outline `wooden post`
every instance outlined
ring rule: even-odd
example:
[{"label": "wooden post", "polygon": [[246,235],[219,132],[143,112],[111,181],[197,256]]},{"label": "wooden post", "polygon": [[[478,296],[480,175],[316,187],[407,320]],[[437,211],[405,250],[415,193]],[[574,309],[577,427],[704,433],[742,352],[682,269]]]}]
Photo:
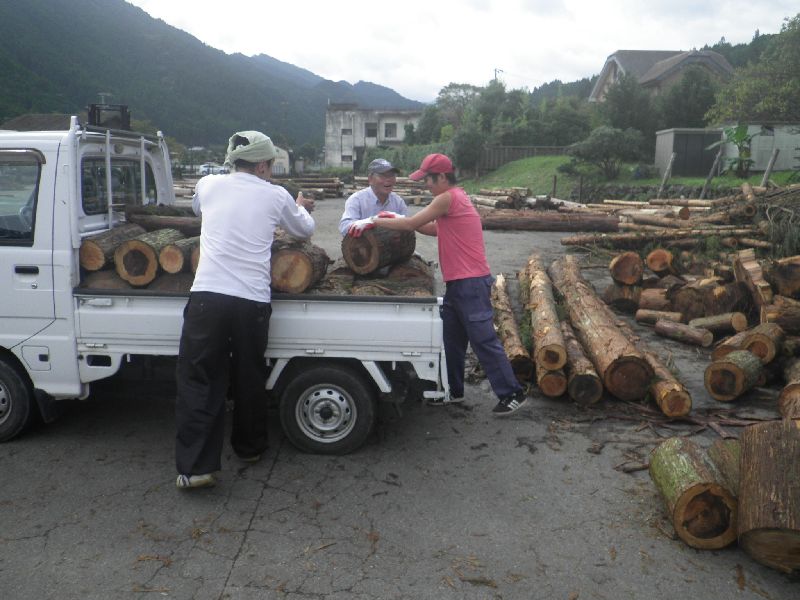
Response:
[{"label": "wooden post", "polygon": [[676,157],[676,153],[672,152],[667,168],[665,170],[656,198],[660,199],[666,184],[671,175],[673,164]]},{"label": "wooden post", "polygon": [[553,175],[553,185],[551,197],[556,199],[557,195],[557,175]]},{"label": "wooden post", "polygon": [[766,187],[773,168],[780,151],[780,148],[775,147],[773,150],[760,184],[761,187]]},{"label": "wooden post", "polygon": [[722,149],[720,148],[717,153],[713,162],[712,166],[706,179],[698,199],[704,199],[707,191],[711,181],[715,175],[719,165],[721,158]]}]

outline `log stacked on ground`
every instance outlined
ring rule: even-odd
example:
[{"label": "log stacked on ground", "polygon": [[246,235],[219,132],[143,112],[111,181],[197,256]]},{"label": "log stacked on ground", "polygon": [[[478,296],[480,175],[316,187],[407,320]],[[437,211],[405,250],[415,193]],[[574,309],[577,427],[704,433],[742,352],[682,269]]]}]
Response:
[{"label": "log stacked on ground", "polygon": [[742,395],[758,383],[762,368],[762,363],[754,354],[745,350],[736,350],[709,364],[704,373],[704,384],[707,391],[717,401],[731,401]]},{"label": "log stacked on ground", "polygon": [[794,357],[786,361],[783,368],[783,374],[785,385],[780,394],[778,401],[778,406],[780,414],[785,418],[800,419],[800,358]]},{"label": "log stacked on ground", "polygon": [[576,257],[569,255],[554,262],[549,271],[554,284],[564,298],[575,333],[602,379],[606,389],[618,398],[629,400],[643,398],[647,392],[653,373],[652,368],[633,344],[623,335],[615,324],[616,318],[610,310],[597,296],[590,284],[581,276]]},{"label": "log stacked on ground", "polygon": [[660,319],[655,322],[654,330],[657,334],[678,341],[704,347],[709,347],[713,342],[713,335],[710,331],[690,326],[676,321],[664,319]]},{"label": "log stacked on ground", "polygon": [[146,230],[139,225],[129,223],[112,228],[103,232],[83,239],[79,251],[79,260],[80,266],[88,271],[98,271],[113,265],[114,251],[120,244],[144,234]]},{"label": "log stacked on ground", "polygon": [[492,303],[494,311],[494,324],[516,377],[521,381],[529,381],[533,370],[533,362],[521,339],[518,326],[511,305],[507,290],[507,283],[504,275],[500,272],[495,279],[492,289]]},{"label": "log stacked on ground", "polygon": [[633,313],[639,305],[642,290],[640,286],[632,285],[628,285],[612,282],[605,290],[602,297],[604,302],[622,312]]},{"label": "log stacked on ground", "polygon": [[685,438],[673,437],[656,446],[650,455],[649,473],[664,501],[671,521],[678,536],[691,547],[702,549],[721,549],[736,540],[737,502],[733,492],[725,487],[723,478],[719,471],[701,448]]},{"label": "log stacked on ground", "polygon": [[740,312],[730,312],[706,317],[702,317],[690,320],[688,324],[693,327],[706,329],[717,335],[737,333],[746,329],[748,325],[746,316]]},{"label": "log stacked on ground", "polygon": [[162,249],[167,245],[184,238],[182,233],[174,229],[161,229],[146,233],[124,242],[117,246],[114,253],[114,260],[116,271],[121,278],[135,286],[142,287],[147,285],[155,279],[159,268],[158,257]]},{"label": "log stacked on ground", "polygon": [[679,323],[684,319],[682,313],[669,311],[657,311],[646,309],[640,309],[635,312],[634,319],[639,323],[653,325],[660,320],[672,321]]},{"label": "log stacked on ground", "polygon": [[561,396],[566,391],[567,379],[562,369],[566,363],[567,356],[553,293],[552,284],[540,255],[534,253],[528,258],[521,281],[526,282],[528,287],[528,308],[531,320],[532,354],[536,370],[537,383],[544,394],[553,397]]},{"label": "log stacked on ground", "polygon": [[777,323],[787,334],[794,335],[800,335],[800,301],[778,295],[773,297],[773,303],[760,307],[760,323]]},{"label": "log stacked on ground", "polygon": [[360,237],[345,236],[342,241],[341,247],[343,259],[355,273],[363,275],[372,273],[385,266],[400,263],[410,258],[415,250],[416,236],[414,231],[399,231],[382,228],[374,228],[363,232]]},{"label": "log stacked on ground", "polygon": [[567,391],[571,399],[582,405],[588,405],[596,403],[602,397],[603,391],[602,382],[590,360],[586,356],[582,346],[576,337],[572,326],[564,320],[561,324],[562,334],[567,354],[567,363],[564,370],[567,376]]},{"label": "log stacked on ground", "polygon": [[796,298],[800,296],[800,256],[792,256],[773,261],[765,264],[763,273],[765,278],[770,284],[777,295]]},{"label": "log stacked on ground", "polygon": [[632,286],[640,283],[644,272],[644,263],[638,253],[629,251],[616,255],[609,264],[609,271],[611,276],[614,281],[620,284]]},{"label": "log stacked on ground", "polygon": [[648,268],[657,275],[662,277],[666,275],[678,275],[678,270],[674,256],[669,250],[662,248],[657,248],[648,253],[645,261]]},{"label": "log stacked on ground", "polygon": [[641,291],[638,307],[642,309],[660,311],[670,311],[671,307],[671,304],[668,298],[668,290],[661,288],[649,288]]},{"label": "log stacked on ground", "polygon": [[600,215],[591,213],[567,213],[524,210],[526,211],[497,210],[489,212],[481,212],[482,229],[490,230],[560,231],[565,232],[588,231],[617,231],[619,219],[615,216]]},{"label": "log stacked on ground", "polygon": [[783,419],[745,427],[741,437],[740,478],[738,532],[739,544],[754,560],[788,574],[797,574],[800,570],[800,478],[800,420]]},{"label": "log stacked on ground", "polygon": [[747,334],[746,329],[730,337],[724,339],[716,346],[712,352],[712,360],[718,360],[723,358],[732,352],[742,349],[745,338]]},{"label": "log stacked on ground", "polygon": [[766,323],[757,326],[745,331],[745,335],[741,347],[757,356],[763,365],[769,363],[780,353],[785,335],[780,326],[774,323]]},{"label": "log stacked on ground", "polygon": [[748,248],[738,252],[733,264],[735,276],[737,281],[744,283],[750,292],[756,306],[768,305],[772,303],[773,292],[771,286],[764,278],[761,266],[752,248]]},{"label": "log stacked on ground", "polygon": [[324,249],[307,241],[294,238],[282,232],[276,232],[272,246],[271,263],[271,287],[277,291],[289,293],[301,293],[319,282],[325,275],[328,265],[332,263]]}]

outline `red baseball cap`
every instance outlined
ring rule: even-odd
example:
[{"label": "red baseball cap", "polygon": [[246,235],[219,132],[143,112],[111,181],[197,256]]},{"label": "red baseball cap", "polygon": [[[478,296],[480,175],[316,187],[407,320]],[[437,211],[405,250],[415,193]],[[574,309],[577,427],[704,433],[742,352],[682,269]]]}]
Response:
[{"label": "red baseball cap", "polygon": [[455,170],[450,159],[446,155],[438,154],[430,154],[423,159],[419,169],[410,174],[409,178],[416,181],[422,180],[428,174],[436,174],[451,173]]}]

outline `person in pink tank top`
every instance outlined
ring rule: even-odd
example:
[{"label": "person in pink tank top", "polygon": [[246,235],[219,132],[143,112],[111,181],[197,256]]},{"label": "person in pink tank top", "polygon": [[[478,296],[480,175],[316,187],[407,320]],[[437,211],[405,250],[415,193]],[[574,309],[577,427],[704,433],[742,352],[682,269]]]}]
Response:
[{"label": "person in pink tank top", "polygon": [[471,345],[499,401],[492,411],[497,416],[509,415],[520,409],[527,400],[526,392],[517,379],[493,327],[493,312],[490,296],[493,280],[486,257],[480,217],[463,189],[457,187],[453,163],[444,154],[430,154],[422,162],[419,169],[408,176],[415,181],[423,180],[435,198],[429,205],[412,216],[404,217],[387,212],[353,223],[352,235],[359,235],[366,229],[377,227],[418,232],[428,235],[437,236],[439,261],[446,290],[441,311],[444,345],[451,399],[463,398],[465,359],[468,344]]}]

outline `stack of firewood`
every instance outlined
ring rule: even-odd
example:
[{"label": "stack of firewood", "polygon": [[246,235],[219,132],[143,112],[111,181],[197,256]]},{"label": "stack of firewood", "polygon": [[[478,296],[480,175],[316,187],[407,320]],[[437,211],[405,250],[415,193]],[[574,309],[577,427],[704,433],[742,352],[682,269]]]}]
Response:
[{"label": "stack of firewood", "polygon": [[303,191],[304,195],[318,199],[343,197],[346,184],[337,177],[309,176],[278,177],[274,177],[272,181],[276,184],[296,188]]},{"label": "stack of firewood", "polygon": [[[407,204],[412,205],[423,205],[427,204],[432,200],[432,196],[425,186],[424,182],[411,180],[407,177],[397,177],[393,191],[402,197]],[[352,192],[365,188],[369,186],[368,177],[360,176],[355,176]]]}]

